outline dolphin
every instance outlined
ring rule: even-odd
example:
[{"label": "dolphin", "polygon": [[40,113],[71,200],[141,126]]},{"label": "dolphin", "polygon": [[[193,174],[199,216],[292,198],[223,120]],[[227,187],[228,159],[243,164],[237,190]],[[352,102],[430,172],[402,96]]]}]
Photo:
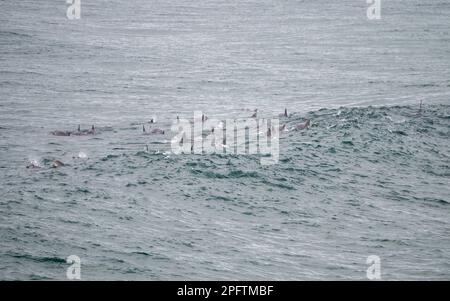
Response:
[{"label": "dolphin", "polygon": [[57,130],[50,133],[55,136],[70,136],[71,134],[71,132],[69,131],[63,131]]},{"label": "dolphin", "polygon": [[77,130],[76,132],[71,132],[71,135],[74,135],[79,136],[85,134],[83,133],[85,132],[81,131],[81,127],[82,126],[78,125]]},{"label": "dolphin", "polygon": [[303,123],[298,124],[295,128],[296,130],[300,130],[307,129],[310,127],[310,121],[309,119],[305,119],[307,120]]},{"label": "dolphin", "polygon": [[35,165],[32,163],[26,166],[27,169],[40,169],[41,167],[37,165]]},{"label": "dolphin", "polygon": [[144,124],[142,127],[143,134],[146,135],[150,135],[150,133],[146,131]]},{"label": "dolphin", "polygon": [[[184,136],[180,139],[179,144],[180,146],[184,144]],[[194,149],[193,141],[191,138],[191,149],[190,147],[191,153]]]},{"label": "dolphin", "polygon": [[284,113],[280,114],[279,113],[279,117],[288,117],[287,109],[285,107]]},{"label": "dolphin", "polygon": [[280,132],[283,131],[287,131],[287,125],[286,124],[282,124],[284,125],[280,126],[279,130]]},{"label": "dolphin", "polygon": [[149,133],[154,134],[163,134],[164,136],[165,132],[165,131],[159,128],[154,128],[156,129],[151,129],[153,130]]},{"label": "dolphin", "polygon": [[221,144],[222,148],[228,148],[228,145],[226,143],[226,137],[223,137],[222,142],[222,146]]},{"label": "dolphin", "polygon": [[165,131],[159,128],[152,129],[150,132],[147,132],[144,125],[142,126],[144,127],[142,127],[144,135],[155,134],[163,134],[164,136],[165,132]]},{"label": "dolphin", "polygon": [[423,100],[420,100],[419,107],[419,109],[416,115],[417,116],[421,116],[422,114],[422,106]]},{"label": "dolphin", "polygon": [[56,168],[60,167],[65,166],[65,164],[59,160],[54,160],[52,166],[54,168]]},{"label": "dolphin", "polygon": [[94,135],[95,133],[95,127],[96,126],[92,125],[91,130],[86,131],[86,134],[89,135]]},{"label": "dolphin", "polygon": [[27,169],[39,169],[42,167],[39,164],[39,162],[35,160],[31,160],[29,165],[26,166]]},{"label": "dolphin", "polygon": [[90,130],[81,130],[81,128],[79,124],[76,132],[71,132],[72,135],[79,136],[90,135],[94,135],[95,133],[95,127],[93,124]]}]

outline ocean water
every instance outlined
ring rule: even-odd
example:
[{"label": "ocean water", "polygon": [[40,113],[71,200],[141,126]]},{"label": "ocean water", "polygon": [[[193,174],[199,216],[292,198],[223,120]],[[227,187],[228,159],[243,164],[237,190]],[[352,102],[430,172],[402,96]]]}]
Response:
[{"label": "ocean water", "polygon": [[[82,280],[332,280],[366,280],[367,256],[380,256],[382,280],[450,280],[450,138],[450,3],[440,0],[382,1],[381,20],[367,20],[365,0],[323,1],[264,0],[196,1],[81,1],[81,20],[67,20],[65,1],[1,0],[0,9],[0,280],[66,280],[67,256],[80,256]],[[279,163],[263,167],[259,155],[197,154],[170,154],[171,125],[176,116],[191,118],[196,110],[217,118],[249,117],[257,107],[262,117],[275,117],[287,107],[290,116],[279,120],[291,129],[308,117],[312,122],[311,129],[281,133]],[[60,137],[49,134],[55,130],[75,130],[79,124],[86,129],[96,125],[96,135]],[[142,135],[142,125],[166,129],[164,135]],[[66,166],[52,169],[52,161],[61,160]],[[42,168],[26,169],[34,161]],[[156,126],[147,122],[156,117]]]}]

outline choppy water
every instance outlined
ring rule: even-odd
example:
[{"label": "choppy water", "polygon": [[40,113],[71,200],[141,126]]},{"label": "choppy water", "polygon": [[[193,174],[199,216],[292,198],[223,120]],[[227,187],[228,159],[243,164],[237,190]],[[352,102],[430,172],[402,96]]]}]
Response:
[{"label": "choppy water", "polygon": [[[366,279],[367,255],[380,255],[383,279],[450,279],[449,167],[450,91],[450,4],[444,1],[385,1],[380,21],[367,21],[365,1],[195,1],[82,1],[82,20],[67,21],[65,1],[0,1],[0,279],[66,279],[66,257],[74,253],[82,259],[82,279],[274,279],[291,280],[314,279]],[[143,136],[140,125],[156,115],[159,127],[168,129],[174,116],[191,117],[195,109],[217,118],[248,116],[257,107],[263,116],[277,116],[286,106],[293,114],[283,121],[291,127],[309,117],[313,123],[308,131],[282,133],[280,140],[280,163],[261,167],[258,156],[206,155],[172,155],[167,153],[171,133],[159,136]],[[53,129],[75,130],[78,124],[88,129],[94,123],[99,130],[96,136],[56,137],[49,134]],[[31,159],[40,162],[42,169],[25,169]],[[57,169],[49,167],[56,158],[68,165]],[[423,111],[418,115],[419,99],[424,101]],[[81,151],[89,158],[77,158]]]}]

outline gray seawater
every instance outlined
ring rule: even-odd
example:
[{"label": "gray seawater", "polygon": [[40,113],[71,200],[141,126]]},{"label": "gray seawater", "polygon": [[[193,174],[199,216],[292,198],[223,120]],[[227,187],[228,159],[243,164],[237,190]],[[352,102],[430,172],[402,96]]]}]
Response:
[{"label": "gray seawater", "polygon": [[[308,1],[279,0],[176,1],[81,1],[81,20],[68,21],[65,1],[1,0],[0,11],[0,279],[66,279],[67,257],[73,254],[82,258],[82,279],[215,280],[257,280],[366,279],[367,257],[374,254],[381,258],[382,279],[450,279],[450,152],[450,2],[441,0],[382,1],[382,20],[368,21],[366,0]],[[270,166],[259,165],[259,156],[215,155],[174,155],[167,153],[172,133],[159,136],[142,136],[141,126],[155,115],[159,126],[168,129],[175,116],[191,118],[195,109],[218,118],[248,116],[255,107],[266,117],[277,116],[286,106],[292,115],[283,121],[291,127],[309,117],[313,123],[308,131],[282,133],[280,140],[280,162]],[[87,129],[94,123],[99,131],[95,136],[57,137],[48,134],[54,130],[75,130],[78,124]],[[27,169],[30,160],[40,161],[42,169]],[[57,170],[50,167],[55,158],[67,164]],[[418,115],[419,100],[424,102],[423,111]],[[87,159],[77,158],[80,151],[88,155]]]}]

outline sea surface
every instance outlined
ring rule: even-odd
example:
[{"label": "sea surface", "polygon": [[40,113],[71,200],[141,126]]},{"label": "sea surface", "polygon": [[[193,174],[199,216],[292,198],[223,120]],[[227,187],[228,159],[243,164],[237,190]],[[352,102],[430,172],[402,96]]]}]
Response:
[{"label": "sea surface", "polygon": [[[381,20],[368,20],[366,0],[305,0],[105,1],[81,0],[81,20],[68,20],[66,0],[0,0],[0,280],[65,280],[69,254],[81,258],[81,280],[365,280],[369,255],[379,256],[382,280],[450,280],[450,2],[442,0],[382,1]],[[290,130],[279,135],[280,154],[278,164],[262,166],[258,155],[208,154],[174,154],[170,152],[171,126],[176,117],[192,119],[195,110],[217,119],[250,117],[257,108],[260,117],[276,118],[287,108],[290,115],[279,119]],[[84,130],[96,126],[95,135],[60,137],[49,134],[56,130],[76,131],[78,124]],[[149,130],[157,127],[165,130],[165,135],[142,135],[142,124]],[[311,120],[311,129],[299,131],[291,130],[307,118]],[[53,160],[61,160],[66,166],[52,168]],[[41,168],[25,168],[33,163]]]}]

